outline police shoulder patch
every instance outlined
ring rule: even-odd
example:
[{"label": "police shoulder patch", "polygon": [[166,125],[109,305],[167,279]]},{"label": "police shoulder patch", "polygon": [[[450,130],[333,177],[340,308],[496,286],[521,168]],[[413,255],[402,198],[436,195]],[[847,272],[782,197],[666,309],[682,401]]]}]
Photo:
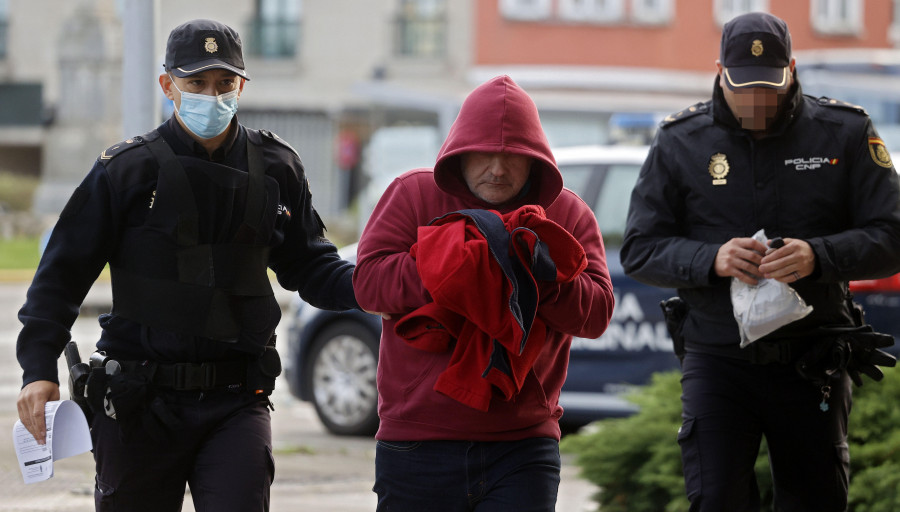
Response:
[{"label": "police shoulder patch", "polygon": [[847,102],[823,96],[816,100],[819,105],[830,107],[834,107],[852,111],[865,115],[867,115],[866,111],[863,107]]},{"label": "police shoulder patch", "polygon": [[871,158],[878,165],[885,168],[892,168],[893,166],[890,155],[882,139],[875,137],[868,137],[868,146]]},{"label": "police shoulder patch", "polygon": [[113,145],[103,151],[98,158],[102,162],[108,161],[130,149],[143,145],[145,141],[143,137],[137,135],[136,137],[130,138]]},{"label": "police shoulder patch", "polygon": [[678,112],[667,115],[660,123],[660,127],[663,128],[702,113],[706,113],[709,109],[708,103],[700,102]]}]

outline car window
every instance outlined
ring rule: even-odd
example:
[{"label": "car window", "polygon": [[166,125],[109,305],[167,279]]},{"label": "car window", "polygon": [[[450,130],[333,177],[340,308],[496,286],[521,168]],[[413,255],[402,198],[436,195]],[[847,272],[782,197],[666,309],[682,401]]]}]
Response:
[{"label": "car window", "polygon": [[640,170],[640,166],[631,164],[610,165],[604,182],[593,208],[606,246],[611,247],[620,247],[623,241],[628,209],[632,190],[637,180]]},{"label": "car window", "polygon": [[561,165],[559,168],[564,180],[564,186],[577,194],[584,199],[588,191],[588,187],[592,177],[596,174],[596,166],[585,164],[583,165]]}]

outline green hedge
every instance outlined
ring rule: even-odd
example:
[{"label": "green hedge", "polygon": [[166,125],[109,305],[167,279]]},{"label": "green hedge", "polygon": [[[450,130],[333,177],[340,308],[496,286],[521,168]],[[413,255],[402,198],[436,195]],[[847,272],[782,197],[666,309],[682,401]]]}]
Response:
[{"label": "green hedge", "polygon": [[[580,433],[564,437],[560,448],[565,452],[576,454],[576,464],[580,466],[583,477],[594,483],[601,489],[595,497],[603,512],[688,512],[689,506],[684,490],[679,447],[675,439],[681,423],[680,371],[656,374],[650,383],[628,398],[640,407],[640,412],[630,417],[604,420],[590,426]],[[864,377],[864,386],[854,389],[854,400],[850,423],[851,481],[849,511],[854,512],[897,512],[900,508],[900,370],[887,367],[885,380],[877,383]],[[765,510],[772,510],[772,486],[765,443],[756,464],[756,470]]]},{"label": "green hedge", "polygon": [[3,171],[0,171],[0,203],[5,208],[15,211],[27,211],[31,209],[33,196],[36,189],[41,181],[37,177],[25,176]]}]

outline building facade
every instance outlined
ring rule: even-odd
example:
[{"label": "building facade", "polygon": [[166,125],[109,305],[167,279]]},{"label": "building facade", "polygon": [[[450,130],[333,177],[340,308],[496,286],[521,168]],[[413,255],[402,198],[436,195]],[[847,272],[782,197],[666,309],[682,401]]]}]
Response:
[{"label": "building facade", "polygon": [[[53,213],[103,148],[133,134],[122,133],[123,59],[138,52],[151,52],[160,72],[165,42],[171,27],[192,18],[213,17],[238,29],[244,39],[247,69],[252,79],[241,99],[239,117],[246,125],[273,130],[297,148],[309,172],[315,199],[326,219],[342,219],[365,179],[367,143],[378,129],[392,126],[421,127],[445,134],[466,94],[477,84],[499,74],[509,74],[534,96],[553,146],[647,141],[660,117],[710,96],[722,24],[733,16],[753,10],[769,11],[787,20],[806,93],[828,95],[865,105],[890,144],[900,140],[900,25],[898,0],[425,0],[144,0],[156,6],[151,20],[155,42],[138,46],[122,28],[130,3],[126,0],[0,0],[0,170],[43,176],[41,210]],[[158,120],[171,113],[171,104],[158,94]]]}]

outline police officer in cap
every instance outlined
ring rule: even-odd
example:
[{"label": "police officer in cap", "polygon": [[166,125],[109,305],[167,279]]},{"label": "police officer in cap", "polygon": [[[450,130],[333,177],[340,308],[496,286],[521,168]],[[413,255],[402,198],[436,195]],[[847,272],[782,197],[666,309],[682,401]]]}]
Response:
[{"label": "police officer in cap", "polygon": [[40,443],[46,441],[44,403],[60,398],[56,367],[83,299],[107,262],[110,268],[114,303],[111,312],[100,317],[102,332],[87,372],[86,393],[97,471],[95,497],[97,510],[142,511],[180,511],[187,481],[197,510],[268,511],[270,485],[274,476],[268,396],[281,369],[273,335],[281,314],[266,273],[271,268],[283,288],[299,291],[302,298],[317,307],[335,310],[358,308],[352,288],[353,265],[339,258],[313,205],[303,165],[293,149],[271,132],[245,128],[234,115],[247,80],[239,36],[232,28],[212,20],[193,20],[176,27],[169,36],[160,87],[176,108],[173,116],[153,131],[118,143],[102,152],[61,213],[19,315],[23,325],[16,348],[24,383],[18,399],[19,418]]},{"label": "police officer in cap", "polygon": [[[682,382],[683,424],[679,432],[686,488],[692,511],[760,511],[760,497],[753,469],[763,435],[767,440],[774,486],[774,510],[827,512],[847,510],[849,471],[847,432],[853,382],[861,371],[877,379],[881,374],[878,365],[893,366],[893,359],[877,349],[893,342],[890,336],[874,334],[857,313],[848,291],[848,281],[885,277],[900,271],[900,186],[889,155],[864,109],[835,100],[803,95],[797,76],[788,28],[783,20],[766,13],[751,13],[734,18],[724,26],[712,99],[671,115],[662,122],[632,194],[621,260],[627,274],[644,283],[676,289],[688,309],[674,338],[683,339]],[[733,280],[755,286],[763,277],[787,284],[814,310],[743,348],[729,293]],[[769,238],[765,244],[751,237],[761,228]]]}]

